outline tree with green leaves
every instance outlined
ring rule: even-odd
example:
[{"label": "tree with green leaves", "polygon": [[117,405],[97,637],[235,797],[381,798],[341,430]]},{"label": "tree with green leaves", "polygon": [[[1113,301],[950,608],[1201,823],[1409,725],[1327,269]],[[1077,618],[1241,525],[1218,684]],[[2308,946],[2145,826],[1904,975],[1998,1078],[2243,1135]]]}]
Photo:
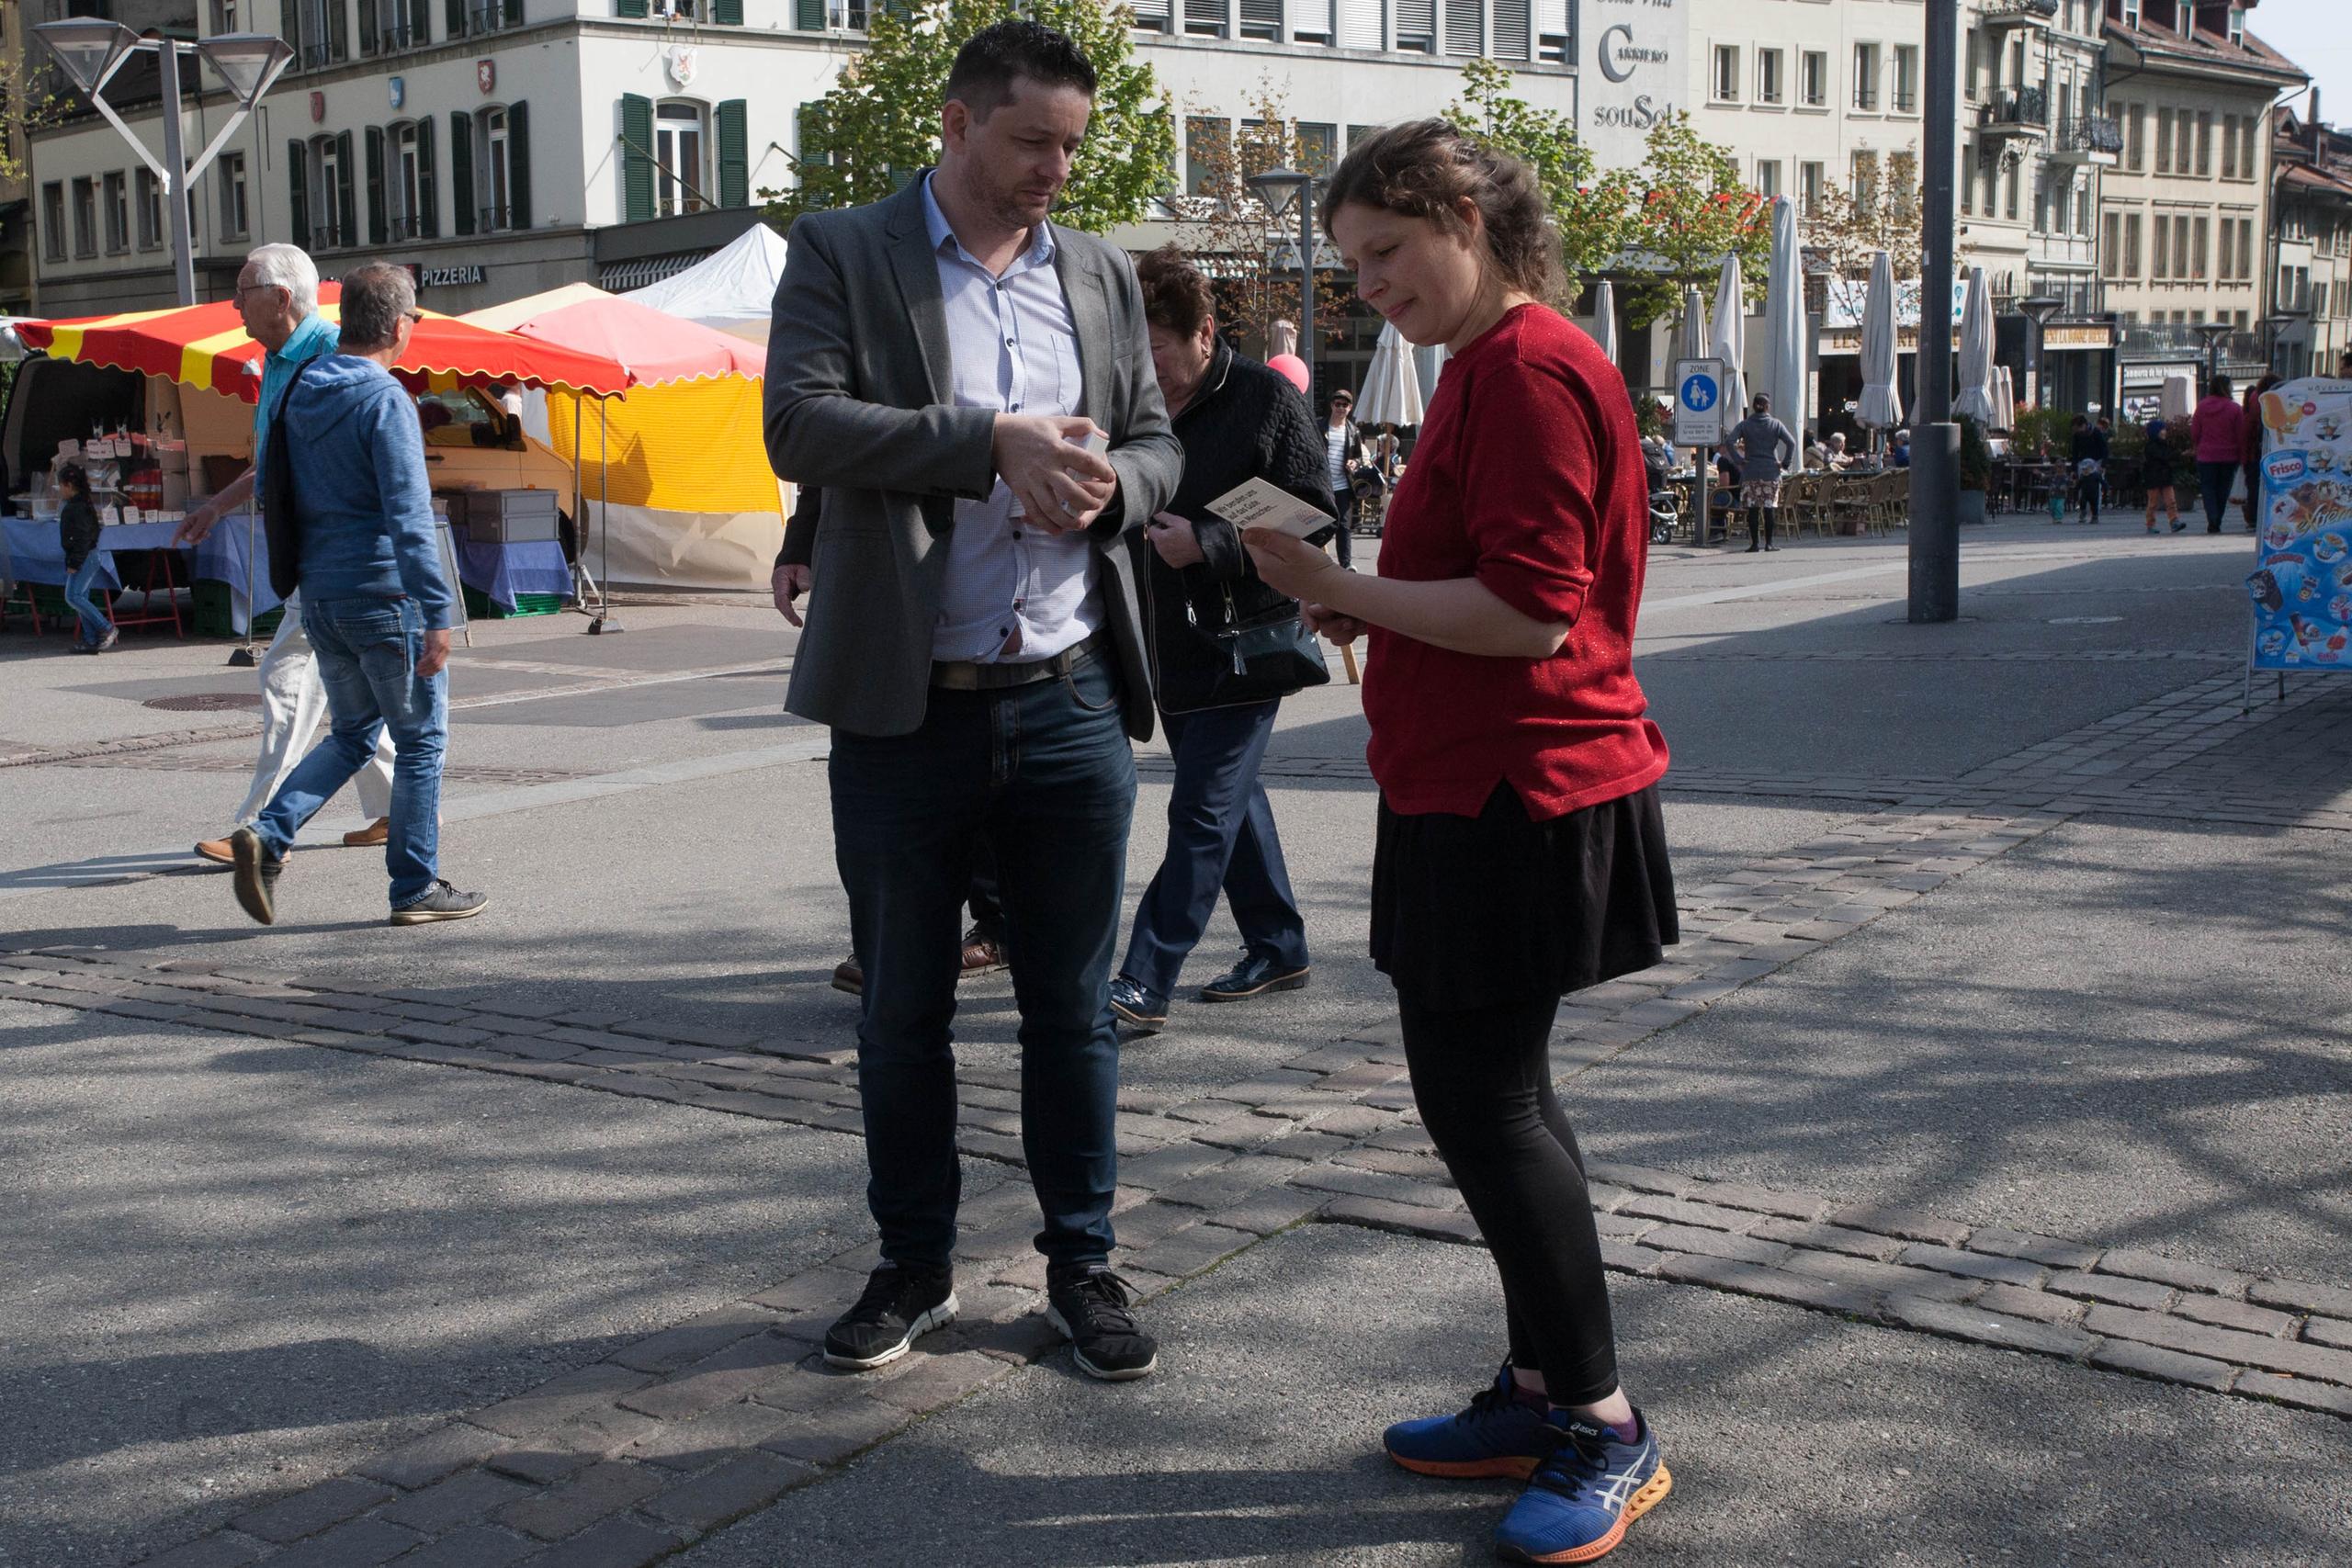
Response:
[{"label": "tree with green leaves", "polygon": [[1695,286],[1712,294],[1725,254],[1737,254],[1748,294],[1759,295],[1770,274],[1770,204],[1740,179],[1736,156],[1696,134],[1686,113],[1660,120],[1647,134],[1645,164],[1636,177],[1638,192],[1627,219],[1623,294],[1629,322],[1636,331],[1679,310],[1685,288]]},{"label": "tree with green leaves", "polygon": [[1488,144],[1525,161],[1535,170],[1562,243],[1561,262],[1570,297],[1577,293],[1587,279],[1607,269],[1623,249],[1634,180],[1628,170],[1596,171],[1593,154],[1577,138],[1567,117],[1532,106],[1509,93],[1513,75],[1506,67],[1487,59],[1471,59],[1463,67],[1462,96],[1447,107],[1444,118]]},{"label": "tree with green leaves", "polygon": [[1149,67],[1134,59],[1128,11],[1100,0],[934,0],[929,5],[876,4],[869,12],[868,47],[847,65],[831,91],[803,108],[800,156],[793,161],[797,183],[788,191],[762,190],[769,217],[784,227],[800,214],[862,204],[887,197],[939,156],[944,91],[956,54],[971,35],[1001,20],[1032,19],[1069,34],[1096,68],[1098,86],[1088,132],[1055,214],[1056,221],[1093,233],[1139,220],[1173,183],[1177,147],[1170,100]]},{"label": "tree with green leaves", "polygon": [[[1168,204],[1178,216],[1177,243],[1210,275],[1217,296],[1219,322],[1228,333],[1249,344],[1264,342],[1276,321],[1297,321],[1302,301],[1295,210],[1285,221],[1275,221],[1246,185],[1250,177],[1282,166],[1328,175],[1335,149],[1327,144],[1308,145],[1289,116],[1285,93],[1269,78],[1263,76],[1244,98],[1239,130],[1214,137],[1196,134],[1187,151],[1193,182],[1201,193],[1171,196]],[[1340,274],[1319,269],[1316,275],[1315,316],[1318,333],[1332,333],[1344,328],[1351,288]],[[1187,101],[1187,113],[1226,126],[1222,107]]]},{"label": "tree with green leaves", "polygon": [[1873,159],[1861,165],[1866,173],[1859,190],[1834,184],[1824,188],[1800,221],[1805,244],[1837,278],[1867,277],[1874,252],[1887,250],[1897,279],[1918,277],[1924,245],[1924,196],[1917,151],[1907,148],[1890,153],[1883,178]]}]

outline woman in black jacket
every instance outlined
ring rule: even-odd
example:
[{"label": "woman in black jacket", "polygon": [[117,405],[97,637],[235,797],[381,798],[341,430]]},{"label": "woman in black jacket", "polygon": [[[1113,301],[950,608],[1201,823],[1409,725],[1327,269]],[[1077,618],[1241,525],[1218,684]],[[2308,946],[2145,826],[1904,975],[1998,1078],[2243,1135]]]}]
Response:
[{"label": "woman in black jacket", "polygon": [[1171,244],[1141,259],[1138,269],[1157,375],[1186,458],[1183,479],[1170,504],[1133,540],[1160,712],[1176,764],[1166,854],[1137,908],[1129,949],[1110,988],[1113,1009],[1128,1024],[1151,1031],[1166,1023],[1169,995],[1224,891],[1245,942],[1240,963],[1200,991],[1201,1001],[1230,1001],[1305,986],[1309,967],[1305,934],[1259,770],[1287,682],[1272,689],[1237,683],[1230,643],[1219,644],[1218,629],[1277,619],[1296,604],[1260,581],[1233,525],[1210,513],[1207,504],[1254,477],[1332,512],[1324,442],[1303,396],[1272,369],[1237,354],[1216,335],[1209,283]]},{"label": "woman in black jacket", "polygon": [[59,519],[62,549],[68,576],[63,592],[64,602],[79,618],[80,629],[72,651],[94,654],[113,648],[120,636],[98,597],[95,587],[102,564],[97,552],[102,525],[90,498],[85,472],[79,465],[69,464],[59,470],[58,480],[63,498]]}]

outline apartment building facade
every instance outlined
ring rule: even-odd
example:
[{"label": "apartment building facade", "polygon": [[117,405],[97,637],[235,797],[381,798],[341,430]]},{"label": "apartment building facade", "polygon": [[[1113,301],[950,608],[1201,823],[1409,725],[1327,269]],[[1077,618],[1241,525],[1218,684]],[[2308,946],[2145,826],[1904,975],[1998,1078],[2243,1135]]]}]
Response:
[{"label": "apartment building facade", "polygon": [[2282,95],[2305,86],[2304,73],[2248,30],[2249,0],[2107,0],[2108,109],[2120,122],[2124,151],[2102,181],[2099,209],[2102,288],[2121,331],[2120,398],[2128,414],[2152,411],[2167,375],[2202,375],[2207,356],[2198,324],[2227,323],[2215,355],[2222,370],[2244,380],[2264,370],[2263,321],[2271,305],[2267,252],[2273,166],[2273,108]]},{"label": "apartment building facade", "polygon": [[2304,110],[2278,109],[2272,148],[2271,222],[2268,265],[2271,288],[2269,364],[2281,376],[2336,375],[2344,354],[2352,350],[2352,136],[2319,121],[2319,92],[2313,88]]},{"label": "apartment building facade", "polygon": [[[288,39],[298,57],[192,193],[200,297],[225,295],[246,249],[267,239],[301,243],[328,272],[373,257],[413,264],[428,307],[457,312],[577,280],[631,288],[690,264],[758,220],[759,192],[790,186],[802,106],[822,96],[865,43],[864,0],[32,0],[59,13],[168,2],[187,36],[264,29]],[[1135,38],[1180,116],[1180,162],[1170,188],[1183,189],[1185,141],[1232,125],[1261,77],[1280,86],[1305,141],[1335,152],[1364,127],[1440,110],[1459,93],[1461,62],[1473,55],[1502,60],[1522,73],[1521,94],[1566,115],[1576,111],[1568,0],[1136,0]],[[153,306],[171,299],[167,241],[133,152],[94,114],[33,135],[38,266],[45,310],[59,315]],[[226,96],[209,78],[186,107],[187,145],[202,147],[226,111]],[[107,96],[150,146],[161,145],[158,108],[111,86]]]}]

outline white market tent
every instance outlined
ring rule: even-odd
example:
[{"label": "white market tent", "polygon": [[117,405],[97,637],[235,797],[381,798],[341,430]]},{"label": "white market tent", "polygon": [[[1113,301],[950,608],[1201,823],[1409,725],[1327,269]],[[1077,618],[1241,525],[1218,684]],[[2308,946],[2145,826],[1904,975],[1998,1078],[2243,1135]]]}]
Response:
[{"label": "white market tent", "polygon": [[763,221],[699,263],[660,282],[620,295],[624,299],[763,344],[768,339],[773,299],[784,268],[787,243]]}]

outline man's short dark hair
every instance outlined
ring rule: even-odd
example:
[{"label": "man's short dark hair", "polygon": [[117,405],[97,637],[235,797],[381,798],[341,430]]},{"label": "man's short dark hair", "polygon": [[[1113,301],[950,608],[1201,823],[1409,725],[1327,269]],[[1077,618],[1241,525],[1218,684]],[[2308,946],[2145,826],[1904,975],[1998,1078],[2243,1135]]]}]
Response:
[{"label": "man's short dark hair", "polygon": [[1758,393],[1753,400],[1753,411],[1759,414],[1769,412],[1770,405],[1770,399],[1769,395]]},{"label": "man's short dark hair", "polygon": [[414,277],[406,268],[384,263],[370,263],[346,273],[342,280],[340,342],[345,353],[363,353],[390,347],[397,341],[400,319],[415,308]]},{"label": "man's short dark hair", "polygon": [[1072,85],[1091,99],[1097,89],[1097,73],[1084,53],[1069,36],[1035,21],[1021,19],[998,22],[974,34],[959,50],[945,86],[945,98],[964,103],[977,121],[982,121],[1012,99],[1017,80],[1026,79],[1049,88]]}]

